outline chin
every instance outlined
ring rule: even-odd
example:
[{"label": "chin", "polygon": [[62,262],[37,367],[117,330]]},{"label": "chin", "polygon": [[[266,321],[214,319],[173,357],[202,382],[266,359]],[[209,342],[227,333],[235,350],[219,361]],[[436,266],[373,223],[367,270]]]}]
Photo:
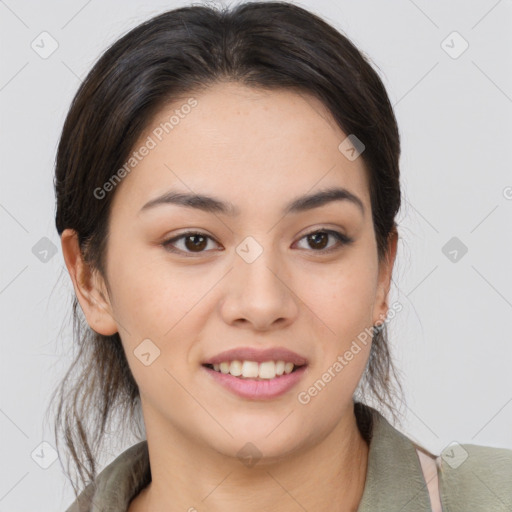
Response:
[{"label": "chin", "polygon": [[[278,421],[274,421],[269,429],[266,424],[259,427],[253,423],[250,427],[237,429],[234,424],[230,423],[228,429],[233,436],[223,435],[222,439],[211,440],[210,444],[215,450],[224,455],[236,458],[249,467],[255,463],[259,466],[272,465],[302,451],[308,443],[309,436],[299,429],[285,428],[284,423],[279,426],[282,416]],[[304,434],[304,440],[300,436]]]}]

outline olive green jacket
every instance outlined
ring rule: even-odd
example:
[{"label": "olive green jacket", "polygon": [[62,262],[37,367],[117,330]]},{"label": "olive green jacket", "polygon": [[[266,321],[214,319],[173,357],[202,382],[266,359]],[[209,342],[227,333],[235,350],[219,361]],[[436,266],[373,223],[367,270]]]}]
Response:
[{"label": "olive green jacket", "polygon": [[[432,510],[425,478],[414,443],[390,424],[377,410],[357,402],[354,408],[361,433],[369,442],[368,463],[365,487],[357,512],[427,512]],[[462,444],[443,451],[438,460],[437,478],[440,497],[443,512],[512,512],[512,450],[467,444]],[[126,512],[130,502],[151,480],[147,442],[144,440],[124,451],[98,475],[94,483],[87,486],[65,512]]]}]

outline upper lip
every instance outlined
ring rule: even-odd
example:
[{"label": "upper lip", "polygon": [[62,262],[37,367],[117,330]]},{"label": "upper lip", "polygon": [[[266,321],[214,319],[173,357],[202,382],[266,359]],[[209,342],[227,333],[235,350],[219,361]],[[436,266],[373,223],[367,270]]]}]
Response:
[{"label": "upper lip", "polygon": [[220,353],[206,360],[201,364],[219,364],[223,362],[236,360],[243,361],[252,361],[260,363],[267,361],[277,361],[281,360],[287,362],[291,362],[296,366],[301,366],[307,364],[307,360],[298,354],[283,347],[268,348],[263,350],[249,347],[240,347],[234,349],[228,350]]}]

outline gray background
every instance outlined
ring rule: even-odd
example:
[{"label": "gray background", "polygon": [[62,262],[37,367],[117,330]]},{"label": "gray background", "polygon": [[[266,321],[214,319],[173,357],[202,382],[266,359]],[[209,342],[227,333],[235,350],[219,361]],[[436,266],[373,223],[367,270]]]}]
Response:
[{"label": "gray background", "polygon": [[[512,1],[339,1],[327,0],[295,2],[313,10],[346,34],[372,60],[386,86],[396,112],[402,139],[401,171],[404,198],[399,220],[401,238],[391,297],[403,304],[403,310],[388,324],[396,361],[402,372],[407,401],[403,431],[437,454],[453,441],[512,448],[512,339],[509,328],[512,309],[512,153]],[[188,2],[117,0],[64,1],[0,0],[1,67],[0,74],[1,136],[0,219],[2,242],[0,269],[1,353],[0,439],[2,470],[0,481],[0,511],[63,511],[73,498],[58,460],[51,463],[53,442],[52,430],[45,416],[49,396],[69,365],[71,282],[65,269],[54,221],[53,167],[57,143],[69,104],[80,83],[104,49],[116,39],[148,17]],[[51,48],[48,36],[39,36],[46,30],[59,46],[48,58],[43,58],[30,46],[45,37],[45,49]],[[129,440],[104,454],[104,465],[133,441]],[[49,246],[54,245],[57,253],[44,256],[39,247]],[[465,40],[470,46],[459,56]]]}]

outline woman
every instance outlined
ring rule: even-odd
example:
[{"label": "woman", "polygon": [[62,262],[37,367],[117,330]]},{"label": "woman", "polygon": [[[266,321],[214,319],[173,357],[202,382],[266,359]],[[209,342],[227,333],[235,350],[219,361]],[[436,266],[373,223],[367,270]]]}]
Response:
[{"label": "woman", "polygon": [[[458,444],[437,458],[396,430],[378,410],[366,404],[372,396],[395,417],[397,391],[390,383],[395,374],[389,352],[385,321],[392,311],[387,299],[399,236],[395,219],[400,206],[398,128],[385,88],[372,67],[348,39],[307,10],[285,3],[265,2],[240,5],[224,12],[197,6],[168,11],[138,26],[114,44],[92,69],[75,97],[63,129],[56,162],[57,229],[76,295],[74,306],[81,370],[70,393],[62,386],[57,421],[85,488],[67,511],[272,510],[347,511],[512,510],[512,450]],[[116,411],[136,427],[142,418],[146,437],[96,475],[96,457],[106,426]],[[83,332],[78,313],[79,304],[88,325]],[[93,417],[96,429],[85,425]]]}]

